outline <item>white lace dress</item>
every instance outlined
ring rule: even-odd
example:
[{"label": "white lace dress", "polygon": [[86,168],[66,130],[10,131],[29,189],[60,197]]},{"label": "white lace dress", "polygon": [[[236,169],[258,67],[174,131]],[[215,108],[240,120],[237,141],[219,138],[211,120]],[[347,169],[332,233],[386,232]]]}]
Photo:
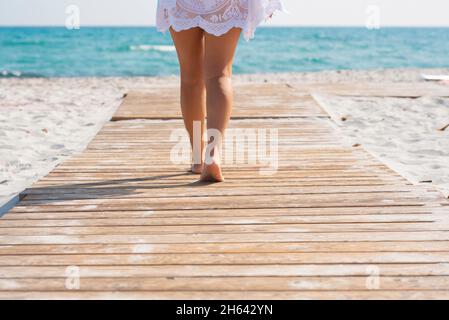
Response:
[{"label": "white lace dress", "polygon": [[158,0],[157,19],[157,27],[159,31],[165,32],[171,27],[176,31],[186,30],[195,27],[199,27],[211,34],[218,36],[222,35],[228,32],[231,28],[235,27],[243,29],[244,38],[248,40],[254,36],[254,33],[258,25],[272,15],[276,10],[285,11],[280,0]]}]

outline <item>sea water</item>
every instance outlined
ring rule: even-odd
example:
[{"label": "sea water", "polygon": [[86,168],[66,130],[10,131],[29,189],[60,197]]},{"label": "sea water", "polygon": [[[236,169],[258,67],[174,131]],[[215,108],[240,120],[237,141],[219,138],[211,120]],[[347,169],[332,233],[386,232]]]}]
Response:
[{"label": "sea water", "polygon": [[[425,68],[440,67],[449,67],[449,28],[386,28],[375,30],[369,30],[365,28],[295,27],[265,27],[257,29],[256,38],[247,42],[242,39],[238,48],[235,61],[235,73],[301,72],[306,71],[396,68],[419,67]],[[64,77],[87,76],[160,76],[178,74],[178,66],[175,49],[169,34],[161,34],[151,27],[128,28],[120,27],[96,27],[73,30],[62,28],[19,28],[1,27],[0,32],[0,77]]]}]

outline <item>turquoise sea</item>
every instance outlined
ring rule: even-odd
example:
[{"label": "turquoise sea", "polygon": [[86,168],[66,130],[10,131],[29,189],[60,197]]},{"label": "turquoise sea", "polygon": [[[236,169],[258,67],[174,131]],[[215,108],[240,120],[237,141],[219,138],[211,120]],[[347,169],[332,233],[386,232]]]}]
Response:
[{"label": "turquoise sea", "polygon": [[[345,69],[370,69],[408,67],[449,67],[449,28],[385,28],[377,30],[370,30],[363,28],[284,28],[280,27],[272,28],[265,27],[258,29],[255,40],[246,43],[242,38],[236,57],[235,66],[235,73],[278,72],[294,72]],[[0,32],[0,77],[123,76],[149,76],[178,74],[176,55],[169,34],[164,35],[157,32],[155,28],[145,27],[136,28],[108,27],[82,28],[78,30],[68,30],[64,28],[17,28],[1,27]]]}]

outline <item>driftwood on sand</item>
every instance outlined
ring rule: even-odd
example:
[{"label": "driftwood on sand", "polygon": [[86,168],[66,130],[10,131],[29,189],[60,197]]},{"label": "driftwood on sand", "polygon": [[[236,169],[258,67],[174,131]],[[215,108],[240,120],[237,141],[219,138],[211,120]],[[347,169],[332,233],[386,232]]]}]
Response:
[{"label": "driftwood on sand", "polygon": [[449,129],[449,123],[447,123],[447,124],[443,126],[438,129],[440,131],[445,131],[448,127]]}]

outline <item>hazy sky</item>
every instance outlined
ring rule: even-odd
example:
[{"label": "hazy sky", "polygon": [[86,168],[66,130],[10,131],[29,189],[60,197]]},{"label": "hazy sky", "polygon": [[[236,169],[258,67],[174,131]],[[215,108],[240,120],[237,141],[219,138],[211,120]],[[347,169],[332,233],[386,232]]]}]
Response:
[{"label": "hazy sky", "polygon": [[[449,26],[449,0],[284,0],[285,5],[292,15],[279,14],[269,23],[273,25],[335,25],[339,26],[350,25],[364,25],[367,18],[367,7],[374,4],[380,8],[380,18],[381,26]],[[81,27],[85,25],[153,25],[157,0],[0,0],[0,25],[64,25],[66,18],[66,7],[73,4],[80,8]]]}]

